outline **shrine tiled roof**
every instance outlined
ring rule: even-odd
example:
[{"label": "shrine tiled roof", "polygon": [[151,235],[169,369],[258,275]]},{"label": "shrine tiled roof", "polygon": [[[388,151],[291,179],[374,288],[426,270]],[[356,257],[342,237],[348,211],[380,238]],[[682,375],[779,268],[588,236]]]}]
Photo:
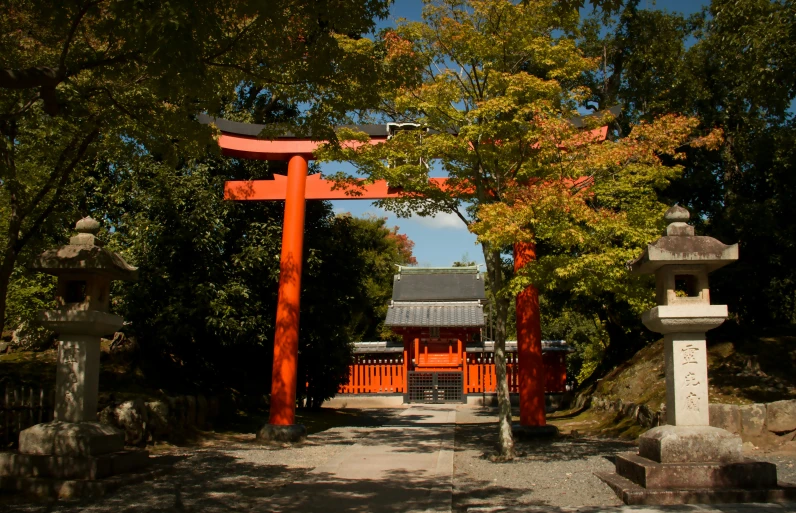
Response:
[{"label": "shrine tiled roof", "polygon": [[483,305],[476,301],[458,302],[399,302],[395,301],[389,306],[385,322],[386,326],[401,327],[480,327],[485,325]]}]

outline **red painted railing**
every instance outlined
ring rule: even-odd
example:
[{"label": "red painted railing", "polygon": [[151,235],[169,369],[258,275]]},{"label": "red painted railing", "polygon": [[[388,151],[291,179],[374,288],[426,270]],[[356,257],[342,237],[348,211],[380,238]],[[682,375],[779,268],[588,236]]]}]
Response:
[{"label": "red painted railing", "polygon": [[[405,368],[396,358],[382,363],[370,363],[378,360],[365,361],[349,366],[349,382],[340,388],[339,393],[347,394],[394,393],[406,393]],[[468,356],[463,376],[465,393],[496,393],[496,379],[495,366],[492,358],[483,358]],[[566,367],[564,355],[545,355],[546,392],[564,392],[566,383]],[[510,355],[507,370],[510,393],[518,393],[518,364],[514,355]]]},{"label": "red painted railing", "polygon": [[405,393],[405,383],[404,366],[401,364],[354,364],[349,367],[349,380],[348,384],[341,387],[339,392],[346,394],[377,393]]},{"label": "red painted railing", "polygon": [[[497,381],[494,363],[467,363],[465,382],[465,393],[492,393],[496,392],[496,385]],[[510,394],[519,392],[518,383],[518,365],[510,362],[507,366],[507,373]]]}]

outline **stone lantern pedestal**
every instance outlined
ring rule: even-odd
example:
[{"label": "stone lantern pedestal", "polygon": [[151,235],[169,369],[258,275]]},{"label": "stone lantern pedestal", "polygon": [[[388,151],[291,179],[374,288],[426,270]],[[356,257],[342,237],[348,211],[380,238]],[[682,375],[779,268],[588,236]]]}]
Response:
[{"label": "stone lantern pedestal", "polygon": [[101,494],[111,485],[123,484],[125,480],[112,477],[142,468],[149,462],[147,451],[124,450],[124,434],[116,428],[97,422],[97,412],[100,357],[100,337],[114,334],[123,324],[123,318],[108,312],[110,284],[115,279],[133,280],[137,278],[137,270],[125,262],[121,256],[107,250],[95,237],[100,225],[94,220],[87,217],[76,224],[78,235],[71,238],[69,245],[42,253],[33,265],[35,269],[58,276],[57,298],[58,309],[40,312],[40,321],[44,326],[58,334],[58,351],[54,421],[33,426],[20,432],[18,452],[0,453],[0,489],[22,491],[42,496],[69,497]]},{"label": "stone lantern pedestal", "polygon": [[706,332],[721,325],[728,316],[727,305],[710,305],[708,273],[738,259],[738,245],[727,246],[710,237],[695,236],[693,227],[687,224],[690,215],[685,208],[674,206],[666,212],[667,235],[652,243],[638,259],[628,264],[631,272],[637,274],[655,274],[657,306],[643,314],[642,321],[647,328],[664,336],[667,424],[651,429],[639,437],[639,452],[616,455],[616,473],[596,473],[628,504],[657,504],[767,502],[796,499],[796,487],[778,484],[776,465],[743,458],[741,437],[710,425],[709,416]]}]

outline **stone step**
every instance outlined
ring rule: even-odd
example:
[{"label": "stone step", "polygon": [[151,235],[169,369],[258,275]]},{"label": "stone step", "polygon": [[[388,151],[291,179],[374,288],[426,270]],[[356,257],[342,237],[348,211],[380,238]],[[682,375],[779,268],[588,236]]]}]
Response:
[{"label": "stone step", "polygon": [[647,489],[663,489],[738,488],[771,488],[777,486],[777,469],[775,464],[747,459],[741,462],[725,463],[673,463],[667,464],[655,462],[634,453],[629,452],[616,455],[616,473]]},{"label": "stone step", "polygon": [[596,476],[612,488],[619,498],[627,505],[666,505],[699,504],[763,503],[776,503],[790,501],[796,501],[796,486],[781,482],[778,486],[770,488],[750,489],[729,488],[715,489],[704,488],[698,489],[647,489],[615,473],[601,472],[595,472]]}]

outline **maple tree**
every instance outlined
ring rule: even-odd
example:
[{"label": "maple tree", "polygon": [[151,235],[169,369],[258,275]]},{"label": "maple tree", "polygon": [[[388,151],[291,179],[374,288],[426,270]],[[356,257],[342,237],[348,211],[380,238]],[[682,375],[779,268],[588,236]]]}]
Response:
[{"label": "maple tree", "polygon": [[[489,292],[495,303],[495,359],[498,382],[500,460],[514,457],[509,396],[506,374],[506,321],[513,296],[528,285],[571,288],[573,294],[609,287],[630,300],[642,303],[652,295],[624,278],[623,264],[660,234],[664,206],[655,194],[680,172],[677,166],[666,165],[661,155],[679,156],[678,148],[690,141],[698,123],[686,117],[669,116],[635,127],[627,137],[605,143],[598,128],[610,119],[608,114],[571,121],[590,91],[578,85],[583,74],[598,65],[579,51],[574,38],[579,12],[548,0],[533,0],[517,3],[506,0],[443,0],[425,3],[422,22],[405,22],[382,35],[386,67],[398,66],[417,81],[384,92],[381,114],[394,122],[413,123],[415,130],[400,130],[383,145],[327,146],[322,157],[328,160],[351,160],[368,179],[386,179],[392,186],[404,188],[405,197],[381,201],[381,205],[401,215],[453,212],[478,235],[485,259]],[[517,241],[546,243],[551,252],[513,276],[504,253]],[[365,141],[366,135],[343,128],[337,136],[344,140]],[[336,178],[356,195],[356,181],[340,173]],[[444,171],[448,178],[444,185],[428,178],[432,170]],[[713,145],[721,136],[714,132],[694,142]]]}]

